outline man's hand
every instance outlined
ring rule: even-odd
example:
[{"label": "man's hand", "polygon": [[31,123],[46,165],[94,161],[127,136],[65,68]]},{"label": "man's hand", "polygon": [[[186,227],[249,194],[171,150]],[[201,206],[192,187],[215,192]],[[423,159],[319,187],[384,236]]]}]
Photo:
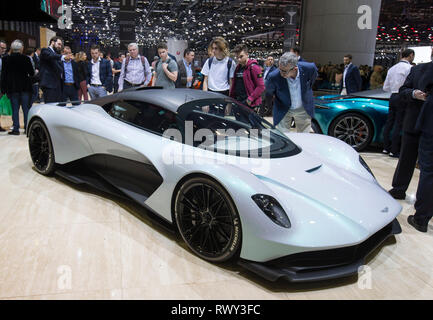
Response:
[{"label": "man's hand", "polygon": [[168,69],[168,64],[166,63],[162,63],[162,67],[164,71],[167,71]]},{"label": "man's hand", "polygon": [[198,80],[195,80],[193,86],[194,87],[198,85]]},{"label": "man's hand", "polygon": [[414,90],[413,95],[414,98],[418,100],[425,101],[426,101],[427,95],[427,94],[420,90]]},{"label": "man's hand", "polygon": [[246,102],[248,106],[251,106],[252,103],[253,102],[248,99],[246,99]]}]

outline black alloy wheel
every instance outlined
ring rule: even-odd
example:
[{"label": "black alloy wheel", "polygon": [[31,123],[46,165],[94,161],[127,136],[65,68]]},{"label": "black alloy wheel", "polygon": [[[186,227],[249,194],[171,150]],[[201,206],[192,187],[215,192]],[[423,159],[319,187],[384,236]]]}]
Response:
[{"label": "black alloy wheel", "polygon": [[54,153],[52,143],[48,131],[46,127],[42,121],[38,119],[32,122],[29,129],[29,148],[32,160],[36,170],[41,174],[45,175],[49,175],[53,173],[55,165]]},{"label": "black alloy wheel", "polygon": [[369,119],[362,115],[357,113],[348,113],[340,116],[335,119],[330,126],[329,135],[337,138],[345,142],[350,145],[359,152],[366,148],[370,143],[373,137],[374,132],[373,127]]},{"label": "black alloy wheel", "polygon": [[213,262],[223,262],[235,257],[239,251],[241,242],[242,233],[241,228],[240,219],[235,206],[228,193],[218,184],[210,179],[202,177],[196,177],[187,181],[181,186],[176,195],[175,204],[175,218],[180,234],[190,249],[201,258]]}]

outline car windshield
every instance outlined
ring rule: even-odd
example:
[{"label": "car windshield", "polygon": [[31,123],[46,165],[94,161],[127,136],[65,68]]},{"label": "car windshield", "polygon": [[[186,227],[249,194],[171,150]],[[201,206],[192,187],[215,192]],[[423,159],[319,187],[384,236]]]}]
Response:
[{"label": "car windshield", "polygon": [[301,151],[289,138],[264,119],[257,115],[255,112],[232,99],[214,99],[198,100],[186,103],[178,109],[178,115],[185,125],[183,138],[185,143],[216,152],[239,156],[252,157],[263,157],[278,158],[291,156],[297,154]]}]

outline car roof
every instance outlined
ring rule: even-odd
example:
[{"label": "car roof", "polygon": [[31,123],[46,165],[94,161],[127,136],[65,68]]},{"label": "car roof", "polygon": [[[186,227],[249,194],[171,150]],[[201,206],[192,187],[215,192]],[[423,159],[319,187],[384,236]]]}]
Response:
[{"label": "car roof", "polygon": [[90,101],[90,103],[102,106],[109,103],[119,100],[135,100],[149,103],[163,107],[172,112],[176,113],[179,107],[187,102],[196,100],[213,99],[224,99],[228,98],[227,96],[217,93],[206,91],[190,89],[175,89],[149,88],[143,87],[145,88],[138,88],[130,89],[108,96]]}]

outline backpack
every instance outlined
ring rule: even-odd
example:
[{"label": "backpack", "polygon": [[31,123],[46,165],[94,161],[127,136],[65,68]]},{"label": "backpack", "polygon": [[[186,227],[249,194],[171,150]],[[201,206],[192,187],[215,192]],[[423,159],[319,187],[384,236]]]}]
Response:
[{"label": "backpack", "polygon": [[181,80],[180,69],[179,64],[184,62],[182,61],[178,63],[178,76],[175,82],[175,86],[176,88],[180,88],[182,87]]},{"label": "backpack", "polygon": [[[227,70],[228,68],[227,75],[227,80],[230,85],[230,71],[232,64],[233,60],[229,57],[227,64]],[[209,71],[211,68],[211,67],[214,57],[210,57],[212,58],[209,58],[208,63]]]},{"label": "backpack", "polygon": [[[127,71],[127,67],[129,63],[131,58],[130,57],[129,55],[126,59],[125,64],[125,75]],[[140,55],[141,60],[144,70],[146,70],[145,61],[145,57]]]}]

